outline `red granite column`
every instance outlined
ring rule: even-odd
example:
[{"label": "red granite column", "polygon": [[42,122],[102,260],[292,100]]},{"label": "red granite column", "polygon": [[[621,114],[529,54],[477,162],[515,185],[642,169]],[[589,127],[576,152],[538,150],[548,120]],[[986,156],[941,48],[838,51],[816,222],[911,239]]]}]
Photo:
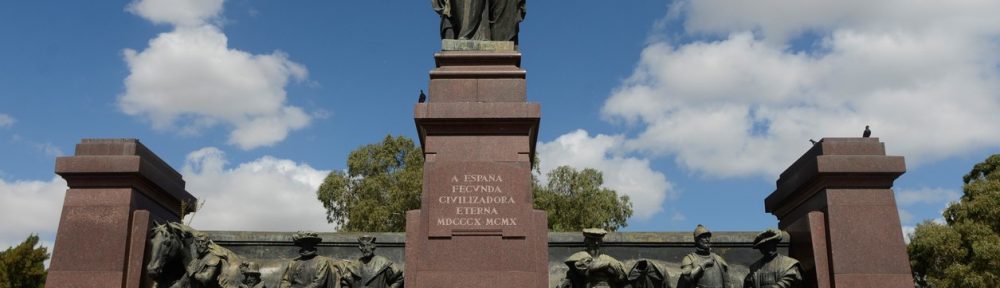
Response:
[{"label": "red granite column", "polygon": [[892,187],[894,180],[905,172],[905,162],[902,156],[886,156],[884,146],[877,138],[824,138],[780,175],[776,190],[765,201],[765,209],[779,218],[779,226],[791,234],[791,256],[802,261],[810,287],[914,287]]},{"label": "red granite column", "polygon": [[57,158],[55,171],[67,181],[69,188],[66,195],[46,283],[46,287],[147,287],[152,284],[146,280],[144,271],[147,237],[152,221],[179,221],[182,200],[192,204],[197,200],[185,190],[181,175],[135,139],[83,139],[76,147],[75,156]]},{"label": "red granite column", "polygon": [[531,165],[540,117],[540,105],[526,102],[525,71],[520,68],[520,53],[515,51],[444,51],[435,55],[438,68],[432,71],[428,103],[416,104],[415,119],[425,157],[422,202],[421,210],[409,211],[407,215],[406,284],[410,287],[546,287],[548,279],[547,219],[544,211],[534,210],[531,192]]}]

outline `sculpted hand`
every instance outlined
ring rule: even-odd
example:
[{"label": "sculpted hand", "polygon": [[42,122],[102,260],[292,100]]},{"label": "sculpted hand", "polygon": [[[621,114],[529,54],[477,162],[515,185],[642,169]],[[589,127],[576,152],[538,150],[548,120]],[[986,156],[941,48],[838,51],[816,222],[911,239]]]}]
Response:
[{"label": "sculpted hand", "polygon": [[713,267],[715,264],[715,260],[714,258],[710,258],[709,260],[702,263],[703,265],[701,266],[706,267]]}]

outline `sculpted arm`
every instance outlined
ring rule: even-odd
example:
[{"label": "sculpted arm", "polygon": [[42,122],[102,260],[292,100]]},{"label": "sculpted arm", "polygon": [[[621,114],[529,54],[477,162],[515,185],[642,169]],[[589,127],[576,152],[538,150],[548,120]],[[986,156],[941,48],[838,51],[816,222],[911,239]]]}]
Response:
[{"label": "sculpted arm", "polygon": [[394,262],[386,271],[389,284],[389,288],[404,288],[404,271],[398,267]]},{"label": "sculpted arm", "polygon": [[795,264],[788,268],[782,275],[781,279],[776,283],[778,287],[782,288],[786,288],[797,287],[797,284],[802,282],[803,279],[798,264]]},{"label": "sculpted arm", "polygon": [[682,271],[680,277],[680,283],[697,283],[701,276],[703,272],[702,267],[696,263],[694,261],[691,256],[685,256],[682,261],[681,267]]},{"label": "sculpted arm", "polygon": [[209,255],[206,260],[205,258],[197,271],[196,270],[192,276],[197,282],[204,283],[208,283],[215,279],[220,265],[221,259],[215,256]]}]

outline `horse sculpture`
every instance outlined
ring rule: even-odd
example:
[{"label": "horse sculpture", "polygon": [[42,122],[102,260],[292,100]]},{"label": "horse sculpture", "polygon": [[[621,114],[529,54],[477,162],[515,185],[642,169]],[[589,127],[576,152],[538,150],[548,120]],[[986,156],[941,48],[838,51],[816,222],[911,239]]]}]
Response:
[{"label": "horse sculpture", "polygon": [[202,249],[198,249],[199,232],[183,224],[172,222],[164,224],[158,224],[151,230],[150,249],[150,259],[147,269],[148,276],[154,281],[154,287],[173,288],[216,288],[237,288],[242,278],[239,268],[243,261],[240,257],[231,251],[216,244],[206,238],[201,240]]}]

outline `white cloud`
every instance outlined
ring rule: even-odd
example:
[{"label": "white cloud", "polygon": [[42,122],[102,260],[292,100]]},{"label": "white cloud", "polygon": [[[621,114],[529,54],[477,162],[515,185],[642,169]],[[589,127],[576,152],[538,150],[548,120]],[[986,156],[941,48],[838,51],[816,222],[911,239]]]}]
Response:
[{"label": "white cloud", "polygon": [[539,155],[542,173],[540,181],[547,183],[545,174],[559,166],[568,165],[577,169],[592,168],[602,172],[605,180],[604,186],[630,197],[634,207],[634,216],[641,219],[648,219],[662,210],[662,205],[666,199],[676,197],[675,192],[663,173],[651,169],[649,160],[625,156],[615,153],[621,150],[624,143],[624,138],[620,136],[597,135],[591,138],[585,130],[578,130],[561,136],[551,142],[538,144],[536,149]]},{"label": "white cloud", "polygon": [[285,139],[290,131],[300,129],[308,125],[312,117],[299,107],[287,105],[285,87],[290,80],[304,80],[308,73],[304,66],[289,60],[288,55],[280,51],[269,54],[256,55],[228,47],[228,39],[219,27],[204,22],[220,12],[222,1],[181,1],[147,0],[131,4],[129,10],[152,21],[175,24],[174,31],[161,34],[149,42],[149,47],[142,51],[124,49],[124,56],[131,73],[125,80],[126,91],[118,98],[118,105],[125,114],[147,118],[156,129],[180,128],[181,133],[196,134],[202,129],[222,124],[232,128],[228,142],[245,150],[273,145]]},{"label": "white cloud", "polygon": [[16,121],[17,120],[10,116],[8,114],[0,113],[0,127],[6,127],[8,128],[12,126]]},{"label": "white cloud", "polygon": [[945,205],[960,198],[962,194],[957,191],[949,189],[939,188],[923,188],[921,189],[912,190],[906,189],[897,189],[895,192],[898,205],[903,206],[907,206],[919,203],[930,204],[938,204]]},{"label": "white cloud", "polygon": [[0,250],[21,243],[31,234],[39,234],[42,246],[48,247],[51,252],[62,209],[65,193],[68,187],[65,181],[57,176],[48,181],[17,181],[10,182],[0,179],[0,228]]},{"label": "white cloud", "polygon": [[216,148],[211,147],[198,150],[189,154],[182,170],[188,191],[204,202],[202,210],[194,214],[191,224],[195,228],[203,230],[290,231],[305,230],[322,231],[331,231],[336,229],[335,225],[326,223],[325,209],[317,199],[315,193],[329,171],[316,170],[307,164],[266,156],[250,162],[240,164],[233,168],[228,168],[224,153]]},{"label": "white cloud", "polygon": [[[644,129],[633,139],[625,140],[628,148],[672,157],[683,166],[706,175],[722,177],[757,176],[774,177],[810,147],[807,140],[825,137],[858,137],[865,126],[871,124],[874,135],[885,141],[890,154],[904,155],[911,166],[979,149],[1000,146],[1000,131],[978,123],[1000,123],[1000,54],[995,53],[1000,47],[1000,19],[991,12],[1000,9],[1000,1],[880,1],[788,1],[740,2],[708,0],[682,2],[672,7],[671,15],[684,15],[686,33],[720,35],[722,40],[676,44],[658,41],[645,48],[634,73],[613,92],[602,109],[607,117],[640,125]],[[821,35],[817,48],[806,53],[788,50],[789,41],[807,31]]]},{"label": "white cloud", "polygon": [[206,23],[206,21],[218,17],[222,9],[224,0],[141,0],[129,4],[126,10],[149,20],[155,23],[162,23],[171,24],[177,26],[198,26]]}]

